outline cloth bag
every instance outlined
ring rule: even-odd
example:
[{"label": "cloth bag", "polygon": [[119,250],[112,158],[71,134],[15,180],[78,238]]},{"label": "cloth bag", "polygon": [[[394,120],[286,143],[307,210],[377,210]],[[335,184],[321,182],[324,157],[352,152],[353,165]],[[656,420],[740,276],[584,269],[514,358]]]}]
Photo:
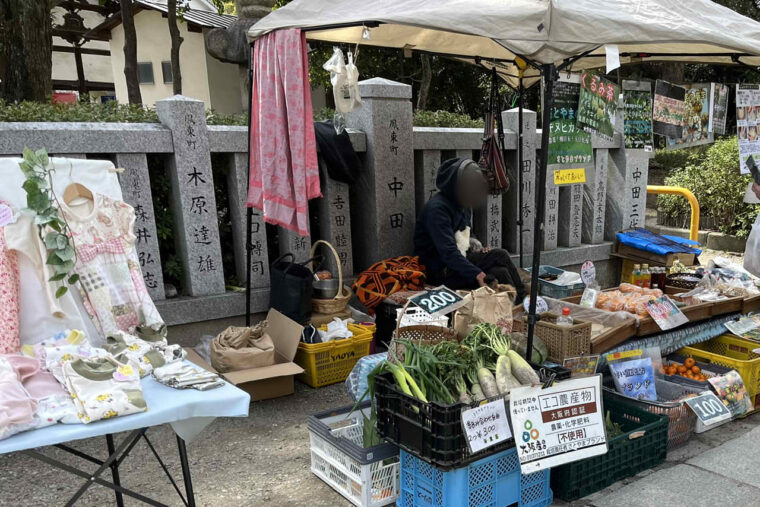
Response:
[{"label": "cloth bag", "polygon": [[[482,148],[478,164],[483,170],[487,180],[492,194],[500,194],[508,191],[509,183],[507,167],[503,157],[504,147],[504,135],[501,114],[500,100],[498,92],[498,78],[494,67],[492,78],[489,108],[485,116],[485,124]],[[498,135],[493,135],[496,127]]]},{"label": "cloth bag", "polygon": [[211,341],[210,350],[211,365],[218,371],[222,373],[260,367],[269,366],[275,364],[275,351],[274,344],[271,338],[266,332],[267,323],[264,321],[253,327],[240,327],[230,326]]},{"label": "cloth bag", "polygon": [[504,332],[509,333],[512,329],[512,318],[515,289],[508,285],[499,285],[496,290],[486,287],[482,287],[473,291],[462,291],[458,293],[464,297],[465,305],[459,308],[454,316],[454,326],[458,339],[462,340],[467,336],[474,326],[481,323],[489,323],[497,325]]},{"label": "cloth bag", "polygon": [[755,276],[760,276],[760,214],[753,225],[746,244],[744,262],[744,268]]},{"label": "cloth bag", "polygon": [[310,319],[312,310],[313,274],[311,270],[305,266],[312,258],[302,263],[296,263],[293,253],[286,253],[275,260],[270,267],[270,308],[274,308],[291,319],[299,323],[304,323]]}]

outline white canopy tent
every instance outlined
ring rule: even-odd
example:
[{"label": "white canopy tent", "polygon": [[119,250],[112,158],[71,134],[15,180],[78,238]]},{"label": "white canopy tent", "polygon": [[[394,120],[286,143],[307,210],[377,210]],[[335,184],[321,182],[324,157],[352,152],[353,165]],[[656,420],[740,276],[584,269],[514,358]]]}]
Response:
[{"label": "white canopy tent", "polygon": [[[553,82],[558,70],[604,67],[606,58],[606,45],[617,45],[622,64],[646,61],[675,61],[723,64],[740,63],[754,67],[760,65],[760,24],[733,11],[707,0],[531,0],[383,0],[371,2],[364,0],[295,0],[265,17],[250,28],[248,38],[251,43],[264,34],[280,29],[299,28],[305,31],[308,40],[388,47],[446,56],[496,70],[507,82],[516,87],[544,80],[544,92],[542,125],[549,125]],[[534,231],[543,231],[548,137],[544,134],[537,171]],[[541,234],[535,233],[527,353],[532,349],[540,258]]]}]

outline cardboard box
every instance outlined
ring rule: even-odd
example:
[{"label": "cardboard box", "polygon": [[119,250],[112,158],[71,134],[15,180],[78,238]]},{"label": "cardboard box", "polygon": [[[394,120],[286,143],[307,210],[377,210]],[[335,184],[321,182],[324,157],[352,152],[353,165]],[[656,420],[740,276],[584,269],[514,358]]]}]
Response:
[{"label": "cardboard box", "polygon": [[[267,332],[274,342],[275,350],[275,365],[230,372],[221,375],[229,382],[250,394],[252,401],[257,401],[291,395],[294,391],[294,376],[305,372],[302,368],[293,362],[301,337],[303,327],[276,310],[270,309],[267,318],[268,323]],[[196,352],[189,349],[187,359],[196,364],[210,371],[215,372]]]}]

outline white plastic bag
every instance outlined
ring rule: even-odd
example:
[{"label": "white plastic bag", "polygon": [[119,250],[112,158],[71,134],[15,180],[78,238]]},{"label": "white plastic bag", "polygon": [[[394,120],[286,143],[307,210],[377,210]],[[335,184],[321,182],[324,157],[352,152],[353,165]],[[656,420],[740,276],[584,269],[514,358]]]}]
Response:
[{"label": "white plastic bag", "polygon": [[359,72],[356,66],[352,52],[348,52],[348,62],[346,66],[346,72],[347,76],[346,83],[347,89],[351,102],[351,111],[360,108],[362,104],[361,96],[358,84],[359,80]]},{"label": "white plastic bag", "polygon": [[759,214],[756,220],[752,227],[752,229],[746,244],[744,263],[744,268],[752,274],[756,276],[760,276],[760,216]]},{"label": "white plastic bag", "polygon": [[330,76],[333,92],[336,113],[348,113],[361,106],[361,97],[359,96],[358,79],[359,73],[354,63],[352,54],[349,51],[349,60],[347,66],[341,49],[336,47],[332,56],[323,66],[324,69],[330,72]]}]

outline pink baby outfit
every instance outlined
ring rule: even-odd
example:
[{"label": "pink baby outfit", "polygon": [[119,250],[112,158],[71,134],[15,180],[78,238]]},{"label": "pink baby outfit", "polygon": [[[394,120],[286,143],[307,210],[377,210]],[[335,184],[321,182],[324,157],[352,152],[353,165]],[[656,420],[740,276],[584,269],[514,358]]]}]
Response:
[{"label": "pink baby outfit", "polygon": [[60,210],[71,229],[77,256],[75,270],[79,276],[85,305],[94,323],[103,336],[120,331],[133,332],[137,325],[150,327],[164,324],[145,287],[135,248],[136,237],[133,232],[135,217],[134,209],[125,203],[100,194],[94,194],[93,199],[76,205],[61,202]]},{"label": "pink baby outfit", "polygon": [[30,395],[24,387],[22,381],[39,370],[39,363],[33,359],[17,356],[18,360],[12,363],[4,356],[0,356],[0,439],[6,438],[14,434],[27,429],[33,424],[35,413],[37,409],[37,403]]},{"label": "pink baby outfit", "polygon": [[262,210],[265,222],[279,225],[302,236],[308,236],[308,200],[321,196],[312,108],[305,35],[298,29],[276,30],[256,40],[253,54],[253,69],[250,166],[251,167],[247,205]]},{"label": "pink baby outfit", "polygon": [[[0,354],[18,353],[20,349],[19,332],[19,285],[17,255],[16,251],[9,248],[5,240],[4,227],[0,225]],[[0,214],[12,214],[11,207],[0,200]]]}]

